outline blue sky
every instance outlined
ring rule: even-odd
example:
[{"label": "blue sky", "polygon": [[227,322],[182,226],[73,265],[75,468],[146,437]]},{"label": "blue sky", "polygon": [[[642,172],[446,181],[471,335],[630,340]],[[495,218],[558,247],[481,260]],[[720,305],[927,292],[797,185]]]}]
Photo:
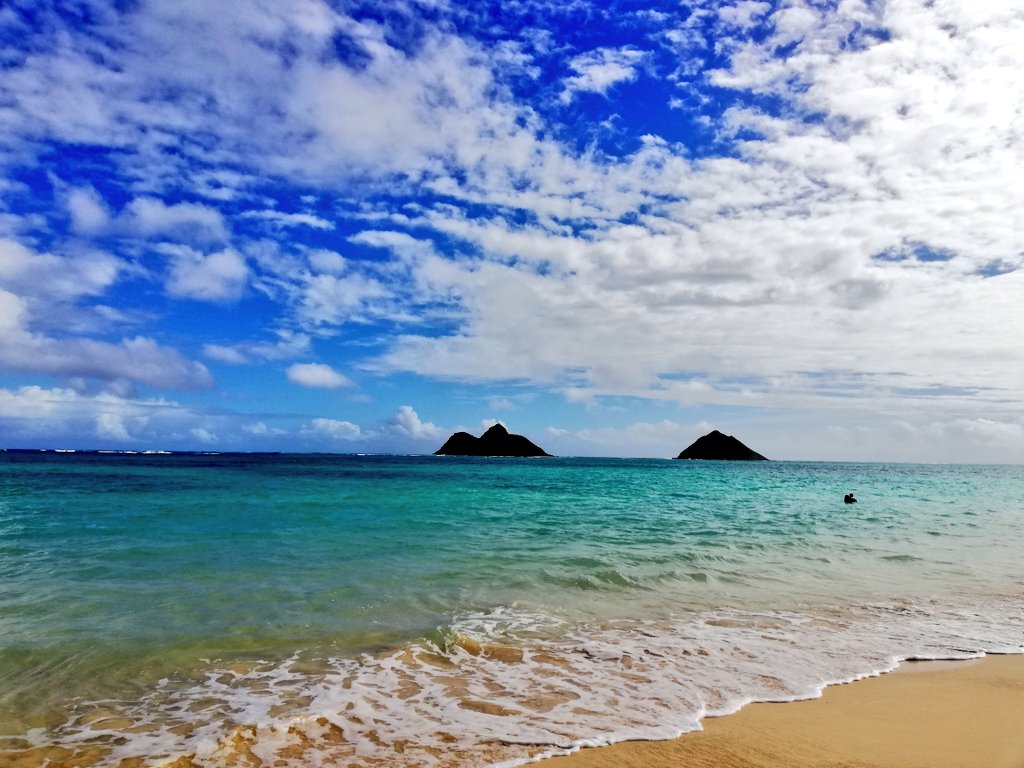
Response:
[{"label": "blue sky", "polygon": [[6,2],[0,16],[0,447],[431,452],[456,428],[478,433],[497,420],[561,455],[671,456],[713,427],[734,435],[773,459],[1024,462],[1024,215],[1024,9],[1005,2],[898,0],[891,2],[323,2]]}]

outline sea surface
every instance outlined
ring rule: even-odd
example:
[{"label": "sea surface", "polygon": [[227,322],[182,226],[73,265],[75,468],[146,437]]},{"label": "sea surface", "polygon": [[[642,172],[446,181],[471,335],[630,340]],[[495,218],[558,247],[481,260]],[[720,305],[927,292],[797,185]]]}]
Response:
[{"label": "sea surface", "polygon": [[154,766],[510,766],[588,746],[628,739],[664,739],[699,728],[701,718],[731,712],[749,701],[814,697],[824,685],[882,672],[909,658],[961,658],[1024,651],[1024,467],[772,462],[742,463],[567,458],[533,459],[311,455],[108,454],[0,451],[0,765]]}]

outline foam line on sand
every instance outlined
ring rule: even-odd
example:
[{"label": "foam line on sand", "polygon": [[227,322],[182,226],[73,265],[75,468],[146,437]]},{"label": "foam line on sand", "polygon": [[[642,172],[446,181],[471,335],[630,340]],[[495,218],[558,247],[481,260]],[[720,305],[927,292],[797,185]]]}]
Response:
[{"label": "foam line on sand", "polygon": [[736,714],[704,720],[704,730],[665,742],[632,742],[591,749],[541,762],[543,768],[852,768],[1024,768],[1024,656],[990,656],[981,660],[958,662],[906,662],[896,672],[848,684],[827,687],[821,698],[781,704],[763,703],[749,705]]}]

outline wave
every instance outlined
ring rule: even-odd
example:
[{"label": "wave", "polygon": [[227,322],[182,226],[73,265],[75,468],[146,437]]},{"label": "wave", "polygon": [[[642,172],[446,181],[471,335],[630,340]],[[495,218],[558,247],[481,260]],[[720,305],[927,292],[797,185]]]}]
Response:
[{"label": "wave", "polygon": [[988,652],[1024,653],[1024,595],[1006,595],[985,606],[957,606],[899,600],[806,610],[710,609],[659,621],[615,621],[600,625],[577,623],[511,606],[456,617],[421,641],[355,657],[339,658],[298,653],[283,661],[209,661],[201,673],[166,679],[138,699],[73,703],[60,723],[0,737],[1,761],[29,765],[69,759],[80,765],[118,765],[129,759],[140,765],[208,766],[236,764],[284,766],[333,763],[358,766],[510,766],[591,746],[636,739],[668,739],[699,728],[702,718],[730,713],[752,701],[784,701],[817,696],[826,685],[888,672],[904,659],[973,658]]}]

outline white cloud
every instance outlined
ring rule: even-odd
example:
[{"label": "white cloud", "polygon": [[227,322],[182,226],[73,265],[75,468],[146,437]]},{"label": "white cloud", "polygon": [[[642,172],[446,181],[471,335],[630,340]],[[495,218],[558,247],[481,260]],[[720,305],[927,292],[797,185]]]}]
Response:
[{"label": "white cloud", "polygon": [[261,446],[286,444],[295,437],[289,430],[270,426],[246,414],[229,412],[221,407],[211,411],[195,408],[162,398],[137,397],[121,386],[98,392],[89,390],[85,382],[76,382],[82,389],[30,386],[13,389],[0,388],[0,431],[6,447],[157,448],[172,450],[195,450],[197,446],[216,445],[222,450],[252,450],[252,439],[258,439]]},{"label": "white cloud", "polygon": [[67,204],[72,220],[72,224],[75,230],[86,234],[104,230],[109,224],[111,217],[111,212],[102,197],[91,187],[73,189],[68,193]]},{"label": "white cloud", "polygon": [[117,441],[130,441],[131,437],[125,425],[121,414],[109,412],[103,412],[98,415],[96,419],[96,435],[102,438]]},{"label": "white cloud", "polygon": [[26,310],[24,303],[16,294],[0,289],[0,332],[7,334],[19,333],[22,331]]},{"label": "white cloud", "polygon": [[213,384],[209,372],[202,364],[188,360],[175,351],[160,345],[152,339],[145,337],[126,338],[117,344],[81,338],[58,340],[40,335],[21,332],[0,337],[0,361],[6,368],[27,372],[105,379],[123,379],[160,388],[179,390],[204,388]]},{"label": "white cloud", "polygon": [[144,237],[172,237],[184,242],[213,243],[227,243],[230,236],[226,223],[218,210],[203,205],[191,203],[177,203],[169,205],[159,199],[150,197],[141,197],[133,200],[127,205],[119,218],[119,226],[133,234]]},{"label": "white cloud", "polygon": [[335,252],[319,249],[313,251],[308,254],[310,265],[315,272],[334,274],[341,274],[345,272],[347,268],[346,262],[343,256]]},{"label": "white cloud", "polygon": [[384,424],[381,431],[386,434],[418,440],[434,440],[440,438],[444,433],[442,429],[429,422],[423,422],[413,408],[407,405],[402,405],[397,410]]},{"label": "white cloud", "polygon": [[30,303],[46,304],[45,314],[52,314],[54,302],[70,302],[80,298],[102,295],[117,279],[126,266],[120,259],[98,251],[77,252],[69,255],[35,251],[15,240],[0,238],[0,287],[24,297]]},{"label": "white cloud", "polygon": [[241,365],[249,362],[250,358],[236,347],[216,344],[206,344],[203,348],[203,355],[211,360],[232,365]]},{"label": "white cloud", "polygon": [[322,438],[349,442],[358,440],[363,437],[362,431],[358,425],[348,421],[323,418],[316,418],[302,428],[301,433],[305,437]]},{"label": "white cloud", "polygon": [[[507,105],[496,101],[489,92],[493,77],[473,45],[443,34],[428,37],[413,58],[389,46],[368,26],[359,30],[373,57],[360,72],[341,66],[325,68],[307,61],[300,67],[291,105],[296,114],[308,115],[314,137],[307,146],[311,157],[330,158],[325,170],[346,164],[351,168],[371,168],[376,176],[398,172],[414,176],[443,169],[442,158],[460,157],[460,164],[473,165],[467,155],[479,157],[483,150],[480,139],[490,133],[486,147],[506,155],[517,148],[500,145],[509,133],[518,133]],[[294,167],[300,157],[282,159]],[[308,173],[319,172],[304,161]]]},{"label": "white cloud", "polygon": [[731,6],[724,6],[718,10],[718,18],[727,24],[746,29],[752,26],[771,11],[771,5],[766,2],[757,2],[746,0]]},{"label": "white cloud", "polygon": [[303,226],[321,230],[330,230],[335,228],[333,223],[315,215],[306,213],[286,213],[274,210],[261,210],[257,211],[248,211],[242,214],[242,217],[262,220],[279,227],[292,227]]},{"label": "white cloud", "polygon": [[38,445],[39,437],[55,439],[72,447],[84,447],[169,440],[176,432],[189,429],[205,417],[179,404],[162,399],[145,399],[105,392],[91,394],[66,388],[45,388],[37,386],[26,386],[15,390],[0,388],[0,428],[12,445],[20,439]]},{"label": "white cloud", "polygon": [[347,377],[325,364],[311,363],[304,364],[294,364],[287,369],[287,376],[290,381],[299,385],[312,388],[325,388],[330,389],[354,386],[353,382]]},{"label": "white cloud", "polygon": [[246,342],[229,345],[210,343],[203,346],[203,355],[211,360],[234,365],[244,364],[252,361],[283,360],[308,354],[311,344],[310,337],[306,334],[284,329],[280,329],[275,332],[277,342]]},{"label": "white cloud", "polygon": [[168,273],[166,287],[171,296],[218,302],[238,300],[243,293],[249,277],[249,269],[243,256],[231,248],[206,254],[183,245],[163,244],[157,249],[171,257],[171,265]]},{"label": "white cloud", "polygon": [[195,427],[190,430],[190,433],[195,439],[204,444],[210,444],[217,443],[219,439],[216,434],[203,427]]},{"label": "white cloud", "polygon": [[803,40],[818,30],[823,21],[822,14],[801,3],[789,5],[778,10],[772,18],[774,29],[774,33],[768,41],[771,46],[784,46],[791,43]]},{"label": "white cloud", "polygon": [[634,80],[637,75],[637,67],[643,60],[645,56],[644,52],[629,46],[620,48],[600,48],[574,57],[568,64],[578,75],[566,79],[565,87],[560,98],[565,102],[571,101],[575,93],[584,92],[605,93],[617,84]]},{"label": "white cloud", "polygon": [[335,328],[350,322],[370,323],[383,319],[402,322],[417,321],[417,315],[412,311],[418,299],[407,284],[408,262],[412,257],[401,254],[389,259],[347,259],[337,252],[320,248],[283,248],[275,243],[263,241],[257,244],[249,243],[246,249],[260,275],[253,279],[253,289],[286,306],[290,324],[298,325],[304,335],[333,335]]},{"label": "white cloud", "polygon": [[[193,203],[166,204],[157,195],[192,183],[192,193],[216,200],[233,200],[258,178],[272,176],[331,185],[355,177],[392,187],[392,181],[433,177],[444,185],[448,162],[489,175],[491,162],[520,171],[550,157],[532,134],[532,109],[516,104],[495,80],[495,69],[524,66],[513,45],[490,50],[437,29],[427,33],[413,54],[389,43],[386,26],[373,21],[359,22],[317,2],[282,4],[250,0],[210,13],[202,5],[142,6],[96,21],[96,36],[56,35],[40,40],[27,65],[5,72],[4,95],[11,107],[0,114],[0,130],[16,139],[43,136],[59,141],[117,148],[113,157],[137,190],[150,192],[127,206],[123,218],[139,235],[173,234],[188,243],[201,236],[207,242],[226,243],[226,227],[215,211]],[[325,56],[335,35],[343,35],[368,54],[362,67],[348,67]],[[282,224],[322,225],[317,219],[277,219]],[[282,48],[266,42],[287,39],[288,62],[282,62]],[[321,19],[317,25],[308,24],[309,12]]]},{"label": "white cloud", "polygon": [[350,421],[327,418],[315,418],[303,426],[299,433],[305,438],[322,441],[348,443],[363,450],[409,450],[410,446],[425,440],[436,440],[445,434],[443,430],[429,422],[423,422],[412,407],[405,405],[399,407],[393,415],[373,426],[363,427]]},{"label": "white cloud", "polygon": [[309,275],[302,286],[298,315],[302,321],[312,326],[329,325],[338,325],[348,321],[378,314],[381,310],[377,309],[379,302],[391,298],[391,293],[379,280],[357,273],[340,276],[327,274]]},{"label": "white cloud", "polygon": [[258,437],[282,436],[287,435],[287,431],[283,429],[270,427],[264,422],[258,421],[250,423],[243,424],[241,428],[244,433]]}]

